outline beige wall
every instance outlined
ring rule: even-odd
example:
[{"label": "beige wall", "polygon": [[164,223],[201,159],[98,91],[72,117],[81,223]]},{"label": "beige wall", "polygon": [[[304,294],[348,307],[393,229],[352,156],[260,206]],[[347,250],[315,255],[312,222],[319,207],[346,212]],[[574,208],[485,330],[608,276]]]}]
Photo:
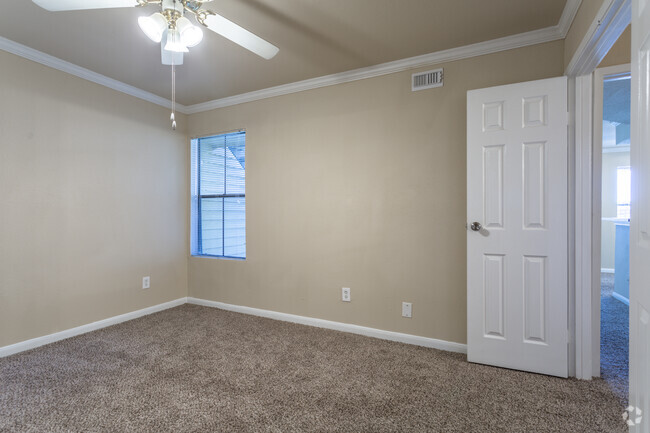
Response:
[{"label": "beige wall", "polygon": [[[630,166],[630,152],[622,152],[620,153],[604,153],[602,160],[602,218],[617,216],[616,196],[617,194],[617,168],[621,166]],[[602,221],[601,232],[601,268],[615,269],[615,223],[608,221]]]},{"label": "beige wall", "polygon": [[592,23],[596,18],[597,13],[603,4],[605,0],[582,0],[581,4],[565,39],[564,54],[564,68],[566,69],[577,50]]},{"label": "beige wall", "polygon": [[[168,121],[168,110],[0,51],[0,197],[0,347],[187,296],[187,164],[185,131],[171,132]],[[141,277],[151,275],[151,290],[141,290]],[[187,121],[182,117],[179,121],[181,128]]]},{"label": "beige wall", "polygon": [[[189,295],[195,297],[465,343],[466,337],[466,91],[472,89],[558,76],[563,72],[563,41],[549,43],[445,64],[445,87],[411,93],[410,71],[234,106],[190,116],[190,136],[202,136],[243,127],[247,132],[247,261],[193,258],[189,261]],[[401,318],[401,301],[413,302],[413,319]],[[341,287],[351,287],[352,303],[340,302]]]},{"label": "beige wall", "polygon": [[604,67],[631,63],[631,25],[628,26],[615,43],[605,57],[601,62],[598,67]]}]

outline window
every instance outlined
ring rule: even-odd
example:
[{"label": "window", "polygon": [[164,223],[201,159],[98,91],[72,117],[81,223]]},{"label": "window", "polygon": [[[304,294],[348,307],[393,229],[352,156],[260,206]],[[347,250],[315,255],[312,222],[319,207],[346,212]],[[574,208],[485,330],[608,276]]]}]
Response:
[{"label": "window", "polygon": [[630,167],[617,167],[617,218],[623,218],[630,219],[631,186],[631,172]]},{"label": "window", "polygon": [[191,155],[192,220],[191,247],[192,255],[221,257],[242,259],[246,257],[245,178],[245,132],[235,132],[221,135],[193,139],[191,143],[192,150]]}]

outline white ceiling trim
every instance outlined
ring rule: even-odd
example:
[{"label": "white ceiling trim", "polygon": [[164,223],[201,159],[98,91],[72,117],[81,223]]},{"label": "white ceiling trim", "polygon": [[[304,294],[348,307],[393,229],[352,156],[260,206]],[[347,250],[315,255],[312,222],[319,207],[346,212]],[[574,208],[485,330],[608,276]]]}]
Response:
[{"label": "white ceiling trim", "polygon": [[[552,41],[565,38],[582,0],[567,0],[563,13],[557,25],[533,31],[414,57],[330,75],[287,84],[188,106],[176,104],[177,111],[186,114],[191,114],[308,90],[360,80],[438,64]],[[167,99],[39,51],[0,36],[0,49],[58,70],[135,97],[171,109],[171,101]]]},{"label": "white ceiling trim", "polygon": [[564,38],[558,26],[554,26],[520,34],[428,54],[404,59],[344,72],[282,85],[193,105],[186,106],[188,113],[192,114],[293,93],[365,79],[438,64],[523,47],[556,40]]},{"label": "white ceiling trim", "polygon": [[567,0],[566,4],[558,24],[558,27],[562,34],[562,38],[566,37],[581,4],[583,0]]},{"label": "white ceiling trim", "polygon": [[565,38],[577,13],[582,0],[568,0],[557,25],[533,31],[460,47],[372,66],[292,83],[210,101],[185,107],[188,114],[192,114],[293,93],[365,79],[433,65],[533,45]]},{"label": "white ceiling trim", "polygon": [[[171,109],[172,104],[170,100],[95,72],[26,46],[0,36],[0,49],[24,58],[95,83],[146,101]],[[187,114],[185,105],[176,104],[177,111]]]}]

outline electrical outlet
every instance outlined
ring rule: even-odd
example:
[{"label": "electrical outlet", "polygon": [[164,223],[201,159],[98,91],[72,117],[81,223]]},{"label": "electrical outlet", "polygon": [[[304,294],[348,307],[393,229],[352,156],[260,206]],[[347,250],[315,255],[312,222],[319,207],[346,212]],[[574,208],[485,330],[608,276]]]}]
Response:
[{"label": "electrical outlet", "polygon": [[402,317],[411,318],[412,316],[412,303],[404,302],[402,302]]},{"label": "electrical outlet", "polygon": [[142,289],[149,289],[150,287],[150,277],[148,276],[146,276],[142,278]]},{"label": "electrical outlet", "polygon": [[351,301],[351,297],[350,288],[342,288],[342,301],[346,302],[350,302]]}]

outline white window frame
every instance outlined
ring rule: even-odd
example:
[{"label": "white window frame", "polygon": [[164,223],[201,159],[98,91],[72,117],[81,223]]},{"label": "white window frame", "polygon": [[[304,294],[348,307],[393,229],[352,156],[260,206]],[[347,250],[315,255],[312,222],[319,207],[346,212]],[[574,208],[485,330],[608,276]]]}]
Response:
[{"label": "white window frame", "polygon": [[[206,138],[238,133],[246,133],[245,129],[238,129],[229,131],[192,137],[190,141],[190,182],[191,188],[190,195],[191,199],[190,208],[190,255],[193,257],[198,257],[220,259],[245,261],[248,255],[248,250],[244,257],[238,257],[232,256],[207,254],[203,253],[200,244],[199,231],[201,230],[200,223],[200,199],[207,197],[200,194],[198,178],[200,172],[199,167],[199,160],[198,149],[196,141]],[[224,194],[208,195],[208,197],[222,198],[239,197],[245,198],[246,194]]]}]

